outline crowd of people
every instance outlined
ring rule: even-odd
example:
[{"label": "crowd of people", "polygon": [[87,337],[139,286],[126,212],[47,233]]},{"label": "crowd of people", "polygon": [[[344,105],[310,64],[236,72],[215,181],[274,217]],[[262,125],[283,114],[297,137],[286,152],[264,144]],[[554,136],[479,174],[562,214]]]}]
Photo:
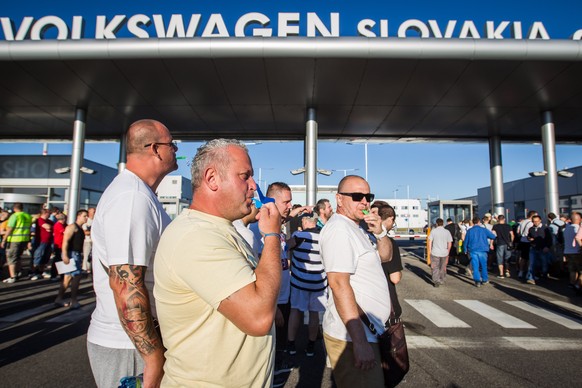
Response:
[{"label": "crowd of people", "polygon": [[498,279],[514,277],[528,284],[535,285],[537,281],[553,276],[558,277],[568,273],[570,287],[578,294],[582,294],[582,255],[580,248],[582,241],[582,231],[580,227],[582,215],[575,210],[568,216],[549,213],[545,221],[537,211],[530,210],[526,216],[515,221],[507,222],[505,215],[494,215],[487,213],[481,218],[477,216],[470,220],[462,220],[457,223],[449,218],[445,227],[442,219],[438,218],[428,237],[434,286],[438,287],[443,284],[446,273],[446,265],[461,262],[465,257],[467,274],[474,279],[476,288],[489,283],[488,272],[495,272]]},{"label": "crowd of people", "polygon": [[[55,267],[67,264],[69,269],[61,271],[61,284],[55,304],[60,307],[80,308],[77,298],[79,281],[84,273],[92,273],[96,301],[87,336],[87,350],[95,382],[99,388],[117,387],[122,379],[139,375],[144,387],[222,386],[283,387],[299,347],[296,341],[304,314],[309,318],[305,356],[314,357],[322,338],[337,387],[385,387],[378,337],[369,327],[374,327],[380,333],[399,322],[402,311],[396,291],[403,269],[398,244],[388,235],[395,223],[395,209],[383,201],[375,201],[368,182],[357,175],[346,176],[338,183],[335,212],[329,200],[322,197],[315,206],[293,205],[292,190],[285,182],[270,183],[265,196],[256,201],[252,163],[246,145],[236,140],[214,139],[199,148],[191,163],[193,196],[192,205],[171,222],[154,192],[166,174],[177,169],[176,154],[178,147],[166,125],[154,120],[139,120],[126,131],[126,167],[105,190],[96,209],[78,210],[75,222],[66,226],[65,215],[57,209],[43,210],[34,218],[23,211],[22,204],[14,204],[13,213],[0,212],[1,250],[8,263],[9,275],[3,282],[13,283],[19,280],[22,251],[32,248],[30,279],[57,278]],[[488,283],[488,266],[495,261],[499,279],[511,276],[510,262],[515,252],[521,253],[516,276],[531,284],[548,274],[555,261],[567,263],[572,287],[581,290],[581,214],[574,212],[569,219],[562,220],[550,213],[547,226],[536,212],[530,212],[527,218],[515,224],[489,214],[459,223],[438,219],[427,240],[431,250],[432,279],[436,288],[445,284],[447,265],[469,257],[468,271],[478,287]],[[66,288],[71,287],[71,300],[65,299]]]},{"label": "crowd of people", "polygon": [[[10,285],[21,279],[27,279],[34,281],[41,279],[49,279],[60,282],[60,288],[54,303],[58,307],[68,307],[72,309],[77,309],[81,307],[77,300],[77,293],[82,276],[90,274],[91,250],[85,252],[86,246],[85,241],[90,238],[90,227],[95,208],[84,209],[77,212],[76,221],[70,225],[66,225],[66,216],[57,206],[50,209],[42,208],[38,214],[30,214],[26,212],[22,203],[14,203],[11,210],[0,210],[0,260],[2,271],[6,263],[8,268],[8,275],[1,281]],[[27,275],[23,273],[23,258],[27,252],[30,258]],[[76,264],[69,269],[58,270],[61,264],[69,264],[72,260]],[[70,301],[65,300],[65,294],[69,286],[71,293]]]}]

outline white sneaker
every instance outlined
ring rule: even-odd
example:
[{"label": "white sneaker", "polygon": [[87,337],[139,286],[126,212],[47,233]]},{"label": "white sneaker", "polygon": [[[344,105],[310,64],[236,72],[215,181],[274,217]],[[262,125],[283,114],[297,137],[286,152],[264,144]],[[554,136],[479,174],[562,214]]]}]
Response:
[{"label": "white sneaker", "polygon": [[10,277],[5,279],[4,278],[3,283],[7,283],[10,284],[15,283],[16,279],[12,277]]}]

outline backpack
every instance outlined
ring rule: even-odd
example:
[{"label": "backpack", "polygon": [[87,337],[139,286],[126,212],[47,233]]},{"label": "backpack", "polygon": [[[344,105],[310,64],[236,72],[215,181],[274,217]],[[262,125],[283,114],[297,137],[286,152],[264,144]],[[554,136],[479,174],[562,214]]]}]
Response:
[{"label": "backpack", "polygon": [[559,225],[558,225],[552,222],[554,225],[558,227],[558,230],[556,236],[556,242],[559,244],[563,245],[565,241],[564,238],[564,234],[563,232],[566,225],[567,224]]}]

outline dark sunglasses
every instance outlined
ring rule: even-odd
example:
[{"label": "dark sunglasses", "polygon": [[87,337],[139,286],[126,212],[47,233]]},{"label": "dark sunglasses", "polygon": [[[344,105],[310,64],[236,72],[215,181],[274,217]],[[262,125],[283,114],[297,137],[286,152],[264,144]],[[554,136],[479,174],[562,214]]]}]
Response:
[{"label": "dark sunglasses", "polygon": [[158,143],[160,142],[151,143],[144,145],[144,148],[150,147],[152,145],[163,145],[171,147],[174,151],[176,151],[178,150],[178,146],[176,142],[174,141],[167,143]]},{"label": "dark sunglasses", "polygon": [[366,198],[366,201],[370,203],[370,202],[374,201],[375,195],[371,193],[366,194],[358,192],[350,193],[345,193],[341,192],[338,194],[351,197],[353,201],[358,202],[359,202],[364,198]]}]

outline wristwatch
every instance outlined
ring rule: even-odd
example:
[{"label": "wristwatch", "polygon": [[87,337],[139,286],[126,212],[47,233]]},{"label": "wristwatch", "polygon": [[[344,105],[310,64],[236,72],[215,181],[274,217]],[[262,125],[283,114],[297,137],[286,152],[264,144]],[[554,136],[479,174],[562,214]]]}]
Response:
[{"label": "wristwatch", "polygon": [[376,238],[378,240],[388,235],[386,227],[382,224],[381,226],[382,228],[382,232],[379,234],[374,234],[374,235]]}]

